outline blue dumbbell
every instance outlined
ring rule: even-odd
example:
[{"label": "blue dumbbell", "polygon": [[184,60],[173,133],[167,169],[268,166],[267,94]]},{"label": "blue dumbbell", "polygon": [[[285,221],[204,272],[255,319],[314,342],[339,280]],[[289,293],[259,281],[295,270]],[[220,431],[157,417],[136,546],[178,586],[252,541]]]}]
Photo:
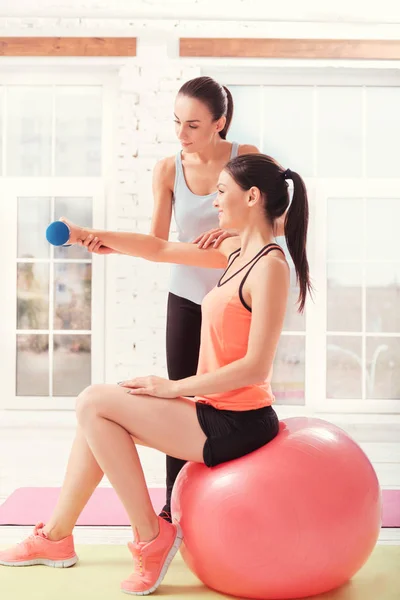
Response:
[{"label": "blue dumbbell", "polygon": [[48,226],[46,230],[46,238],[49,243],[55,246],[69,246],[72,244],[67,244],[70,236],[70,231],[67,225],[62,221],[55,221]]}]

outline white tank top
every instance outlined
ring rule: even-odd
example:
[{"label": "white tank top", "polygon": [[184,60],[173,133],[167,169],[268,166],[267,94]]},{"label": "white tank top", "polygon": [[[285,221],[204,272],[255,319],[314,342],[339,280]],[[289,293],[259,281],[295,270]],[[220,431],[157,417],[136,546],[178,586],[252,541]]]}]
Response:
[{"label": "white tank top", "polygon": [[[176,155],[176,168],[173,199],[173,210],[178,233],[178,241],[190,243],[201,234],[211,229],[219,227],[218,212],[213,205],[217,192],[203,196],[192,193],[188,187],[185,178],[182,164],[181,151]],[[201,304],[204,297],[214,288],[222,274],[223,270],[173,264],[171,268],[171,273],[169,291],[176,295],[189,300],[197,304]],[[233,141],[230,159],[237,157],[239,144]]]}]

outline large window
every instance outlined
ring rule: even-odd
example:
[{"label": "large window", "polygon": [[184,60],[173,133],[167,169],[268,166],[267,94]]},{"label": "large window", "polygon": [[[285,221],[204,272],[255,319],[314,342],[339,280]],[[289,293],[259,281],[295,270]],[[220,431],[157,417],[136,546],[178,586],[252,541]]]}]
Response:
[{"label": "large window", "polygon": [[293,282],[290,304],[274,367],[273,389],[279,404],[300,404],[321,411],[399,412],[400,408],[400,248],[395,226],[400,216],[400,172],[398,164],[398,141],[400,137],[400,72],[383,70],[325,69],[274,69],[253,71],[249,68],[244,73],[230,69],[206,71],[231,88],[235,104],[234,118],[229,136],[231,140],[255,144],[264,152],[273,156],[284,166],[299,172],[304,177],[309,192],[311,212],[309,243],[309,256],[316,298],[307,304],[304,318],[296,314],[294,302],[298,292]]},{"label": "large window", "polygon": [[332,182],[319,190],[319,205],[316,209],[321,227],[318,244],[321,249],[318,266],[321,290],[319,302],[314,309],[322,326],[315,333],[316,343],[321,349],[323,358],[324,387],[320,386],[319,394],[324,393],[325,406],[329,411],[337,407],[347,410],[382,412],[400,412],[400,248],[395,226],[400,214],[400,182],[393,177],[376,178],[364,178],[346,185]]},{"label": "large window", "polygon": [[92,381],[101,381],[104,376],[104,283],[103,260],[79,247],[51,247],[45,239],[45,230],[49,223],[63,216],[86,226],[104,226],[105,192],[109,171],[111,118],[110,97],[113,82],[106,78],[74,75],[59,76],[51,75],[8,77],[0,74],[1,153],[0,170],[1,241],[3,278],[0,321],[5,358],[1,370],[4,393],[1,404],[9,408],[62,408],[73,406],[73,398]]}]

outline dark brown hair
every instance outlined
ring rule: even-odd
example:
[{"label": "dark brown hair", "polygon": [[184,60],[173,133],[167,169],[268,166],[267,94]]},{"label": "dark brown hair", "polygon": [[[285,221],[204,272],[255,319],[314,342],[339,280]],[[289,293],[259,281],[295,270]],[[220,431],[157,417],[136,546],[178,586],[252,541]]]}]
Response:
[{"label": "dark brown hair", "polygon": [[[307,193],[304,182],[299,174],[288,169],[286,171],[272,158],[263,154],[246,154],[234,158],[226,165],[225,169],[232,177],[242,190],[246,191],[253,187],[258,187],[264,198],[264,207],[267,220],[272,224],[287,211],[285,219],[285,236],[288,248],[294,264],[298,283],[300,290],[298,303],[299,307],[299,312],[303,312],[307,293],[312,291],[309,274],[309,268],[306,251],[307,234],[309,214]],[[292,179],[294,188],[292,201],[289,207],[289,196],[287,179]]]},{"label": "dark brown hair", "polygon": [[180,89],[178,94],[197,99],[205,104],[211,113],[214,120],[218,120],[225,115],[226,123],[224,129],[219,132],[221,138],[225,140],[231,124],[233,113],[233,99],[230,90],[209,77],[203,76],[187,81]]}]

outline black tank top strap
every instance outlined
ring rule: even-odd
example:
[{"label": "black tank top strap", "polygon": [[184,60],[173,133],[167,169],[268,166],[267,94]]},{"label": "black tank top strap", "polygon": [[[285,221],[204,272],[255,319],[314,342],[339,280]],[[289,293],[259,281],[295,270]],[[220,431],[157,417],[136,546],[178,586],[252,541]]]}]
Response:
[{"label": "black tank top strap", "polygon": [[[234,251],[228,256],[228,263],[225,271],[227,270],[238,256],[241,249],[242,248],[239,248]],[[233,257],[234,257],[232,260],[230,259]]]},{"label": "black tank top strap", "polygon": [[[225,270],[217,284],[217,287],[220,287],[225,284],[251,264],[259,259],[269,248],[273,246],[277,248],[281,248],[277,244],[271,243],[265,246],[247,263],[244,266],[234,273],[224,281],[222,282],[223,277],[225,276],[228,270],[235,260],[239,255],[238,253],[241,248],[238,249],[229,255],[228,260],[228,265]],[[235,255],[231,261],[230,258]]]},{"label": "black tank top strap", "polygon": [[242,304],[250,313],[253,310],[248,306],[244,299],[243,294],[243,287],[246,281],[249,274],[255,265],[260,259],[268,254],[274,250],[279,250],[285,255],[281,247],[277,244],[269,244],[268,247],[264,248],[261,254],[258,254],[256,260],[252,263],[250,267],[242,279],[239,288],[239,297]]}]

